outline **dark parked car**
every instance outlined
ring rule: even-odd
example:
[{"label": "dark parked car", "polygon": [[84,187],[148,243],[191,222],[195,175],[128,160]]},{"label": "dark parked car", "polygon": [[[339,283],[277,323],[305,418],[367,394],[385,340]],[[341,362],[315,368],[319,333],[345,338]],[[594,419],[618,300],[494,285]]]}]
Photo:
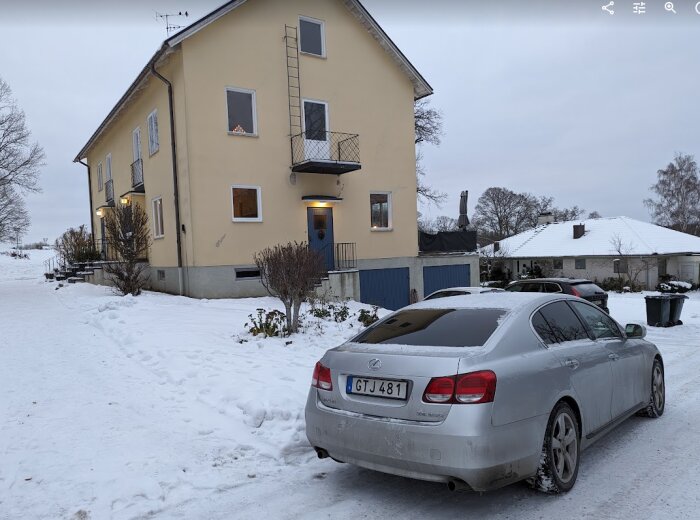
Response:
[{"label": "dark parked car", "polygon": [[606,292],[590,280],[584,279],[562,278],[542,278],[538,279],[521,280],[513,282],[505,288],[506,291],[513,292],[530,292],[553,293],[561,293],[568,294],[582,298],[596,305],[609,314],[608,303],[608,296]]}]

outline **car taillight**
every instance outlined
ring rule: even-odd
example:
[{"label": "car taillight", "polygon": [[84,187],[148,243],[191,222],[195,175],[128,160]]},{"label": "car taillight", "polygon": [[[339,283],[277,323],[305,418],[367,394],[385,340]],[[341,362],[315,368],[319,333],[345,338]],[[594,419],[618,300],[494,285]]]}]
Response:
[{"label": "car taillight", "polygon": [[572,286],[571,289],[571,294],[577,297],[580,297],[581,295],[581,293],[575,289],[576,288]]},{"label": "car taillight", "polygon": [[329,391],[333,389],[330,369],[326,367],[319,362],[317,362],[315,366],[312,378],[312,386],[317,388]]},{"label": "car taillight", "polygon": [[431,380],[426,388],[423,397],[423,401],[431,403],[447,403],[453,398],[455,382],[453,376],[448,377],[440,377],[431,379]]},{"label": "car taillight", "polygon": [[492,402],[494,398],[496,386],[496,374],[488,369],[487,371],[480,371],[458,376],[455,391],[455,398],[456,402],[474,404]]},{"label": "car taillight", "polygon": [[496,375],[493,371],[487,370],[452,376],[448,376],[432,378],[427,386],[423,395],[423,401],[428,403],[477,404],[490,402],[494,400],[496,385]]}]

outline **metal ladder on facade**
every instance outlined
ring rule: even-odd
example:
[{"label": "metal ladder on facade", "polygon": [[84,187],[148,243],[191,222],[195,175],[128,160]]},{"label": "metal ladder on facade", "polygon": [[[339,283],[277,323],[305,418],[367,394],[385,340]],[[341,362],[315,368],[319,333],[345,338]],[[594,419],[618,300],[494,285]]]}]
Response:
[{"label": "metal ladder on facade", "polygon": [[301,116],[302,118],[299,64],[298,36],[297,27],[285,25],[285,37],[284,35],[288,85],[289,112],[290,132],[290,136],[294,136],[302,133]]}]

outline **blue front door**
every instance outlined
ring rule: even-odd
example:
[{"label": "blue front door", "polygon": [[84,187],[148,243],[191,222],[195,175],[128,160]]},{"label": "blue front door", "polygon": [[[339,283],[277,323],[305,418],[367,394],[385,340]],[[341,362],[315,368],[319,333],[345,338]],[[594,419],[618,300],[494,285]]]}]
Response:
[{"label": "blue front door", "polygon": [[321,254],[325,261],[326,269],[330,271],[334,270],[334,252],[333,221],[332,208],[307,208],[308,232],[310,247]]}]

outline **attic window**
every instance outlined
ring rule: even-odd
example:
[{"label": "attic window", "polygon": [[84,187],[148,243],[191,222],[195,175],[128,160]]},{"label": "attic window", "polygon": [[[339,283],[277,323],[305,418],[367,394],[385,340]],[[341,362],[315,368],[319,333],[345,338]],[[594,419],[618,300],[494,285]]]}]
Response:
[{"label": "attic window", "polygon": [[325,37],[324,22],[322,21],[306,17],[300,17],[299,24],[300,48],[300,52],[321,57],[325,57]]}]

